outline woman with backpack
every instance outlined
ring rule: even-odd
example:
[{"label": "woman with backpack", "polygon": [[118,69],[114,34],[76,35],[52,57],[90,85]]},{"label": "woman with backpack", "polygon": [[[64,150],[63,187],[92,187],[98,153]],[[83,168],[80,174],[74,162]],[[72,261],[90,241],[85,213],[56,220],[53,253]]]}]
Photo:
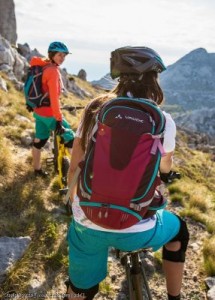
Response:
[{"label": "woman with backpack", "polygon": [[[98,290],[100,282],[106,277],[107,269],[108,248],[112,247],[124,251],[130,251],[143,248],[151,248],[155,251],[162,247],[163,266],[166,279],[167,293],[168,300],[179,300],[180,296],[185,258],[189,235],[186,224],[180,217],[164,209],[164,200],[156,184],[162,174],[168,174],[172,166],[176,131],[175,124],[170,115],[161,111],[159,107],[163,101],[163,93],[158,81],[158,74],[166,69],[159,55],[153,50],[146,47],[123,47],[111,52],[111,78],[119,78],[119,83],[111,93],[101,96],[90,102],[86,108],[78,129],[76,133],[69,173],[69,180],[72,184],[70,198],[72,202],[73,214],[73,219],[68,232],[69,254],[69,271],[68,296],[64,299],[93,299]],[[116,198],[123,194],[123,186],[128,193],[135,183],[134,179],[136,175],[143,167],[145,159],[129,174],[129,178],[120,177],[126,168],[130,166],[137,157],[140,162],[144,154],[143,150],[150,153],[151,160],[144,168],[151,172],[149,166],[156,155],[158,155],[156,162],[157,168],[150,178],[150,191],[155,184],[153,195],[144,202],[139,201],[130,203],[130,207],[120,207],[120,203],[116,204]],[[152,126],[152,133],[138,136],[137,130]],[[76,190],[74,183],[79,165],[81,169]],[[111,172],[115,169],[107,182],[101,182],[107,172]],[[159,119],[160,132],[156,133],[155,120],[158,116]],[[116,195],[112,197],[114,181],[117,181],[116,190]],[[120,216],[111,222],[110,215]],[[101,190],[106,193],[106,198],[101,195]],[[104,165],[108,168],[106,172],[102,169]],[[117,173],[120,178],[112,179]],[[117,160],[112,159],[113,154],[117,156]],[[134,222],[134,216],[140,219]],[[115,213],[116,207],[121,211]],[[148,113],[147,109],[151,110],[152,115]],[[119,107],[123,103],[123,110]],[[120,218],[120,225],[116,222]],[[147,108],[142,110],[141,105]],[[124,126],[124,121],[129,122]],[[90,186],[88,180],[92,181]],[[114,110],[115,115],[111,114]]]},{"label": "woman with backpack", "polygon": [[69,53],[67,46],[61,42],[52,42],[48,48],[48,60],[40,57],[33,57],[30,62],[31,67],[35,66],[39,66],[43,67],[42,84],[42,88],[44,95],[47,94],[47,101],[44,101],[45,104],[40,106],[33,109],[27,104],[27,109],[34,112],[35,124],[35,129],[36,129],[32,152],[33,158],[33,164],[35,175],[36,176],[46,177],[49,174],[41,168],[41,150],[45,145],[50,136],[51,131],[56,131],[56,133],[62,135],[65,142],[65,146],[69,148],[71,153],[72,145],[73,147],[74,134],[69,124],[63,117],[60,107],[60,102],[59,98],[63,87],[59,66],[63,63],[66,57]]}]

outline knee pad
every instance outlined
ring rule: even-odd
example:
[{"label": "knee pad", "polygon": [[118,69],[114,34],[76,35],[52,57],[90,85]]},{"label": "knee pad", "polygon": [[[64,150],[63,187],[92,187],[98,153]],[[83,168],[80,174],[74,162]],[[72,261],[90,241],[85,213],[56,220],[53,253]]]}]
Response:
[{"label": "knee pad", "polygon": [[177,235],[171,240],[168,242],[174,242],[179,241],[181,244],[180,249],[177,251],[173,251],[167,250],[165,246],[163,246],[163,256],[162,254],[163,259],[174,262],[185,262],[185,255],[187,248],[187,247],[189,240],[189,233],[187,227],[186,222],[184,221],[179,217],[178,217],[180,221],[180,229]]},{"label": "knee pad", "polygon": [[75,287],[71,281],[70,280],[70,279],[66,282],[67,288],[70,286],[73,292],[78,295],[78,294],[83,297],[86,297],[85,300],[92,300],[94,297],[98,292],[99,288],[99,284],[96,285],[88,289],[83,289]]},{"label": "knee pad", "polygon": [[48,138],[46,139],[42,139],[38,142],[33,142],[33,146],[38,149],[40,149],[45,146],[46,142],[47,142]]}]

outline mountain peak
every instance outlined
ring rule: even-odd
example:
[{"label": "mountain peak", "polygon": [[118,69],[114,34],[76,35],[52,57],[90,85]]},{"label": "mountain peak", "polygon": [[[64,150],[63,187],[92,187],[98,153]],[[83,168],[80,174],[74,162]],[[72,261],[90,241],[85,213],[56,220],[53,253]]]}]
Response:
[{"label": "mountain peak", "polygon": [[206,49],[204,48],[199,48],[192,50],[192,51],[185,55],[181,58],[174,64],[173,65],[180,63],[183,63],[196,62],[208,60],[212,54],[208,53]]},{"label": "mountain peak", "polygon": [[202,47],[195,49],[188,53],[187,55],[191,55],[192,53],[192,55],[199,54],[203,55],[204,54],[208,54],[207,50],[204,48],[200,48]]}]

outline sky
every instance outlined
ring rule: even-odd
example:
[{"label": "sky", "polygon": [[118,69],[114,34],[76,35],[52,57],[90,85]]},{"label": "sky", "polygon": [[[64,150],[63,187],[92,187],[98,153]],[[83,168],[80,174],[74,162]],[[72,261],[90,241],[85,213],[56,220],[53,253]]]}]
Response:
[{"label": "sky", "polygon": [[158,52],[167,66],[172,64],[191,51],[198,48],[204,48],[210,53],[215,52],[215,0],[209,0],[90,0],[14,0],[16,17],[18,38],[17,43],[23,44],[27,42],[32,50],[35,48],[42,54],[47,55],[48,45],[54,41],[63,41],[68,47],[73,54],[67,56],[65,61],[62,67],[66,68],[68,73],[77,75],[80,69],[84,69],[87,73],[87,80],[90,81],[99,79],[109,72],[110,62],[110,53],[117,48],[124,46],[146,46],[152,48]]}]

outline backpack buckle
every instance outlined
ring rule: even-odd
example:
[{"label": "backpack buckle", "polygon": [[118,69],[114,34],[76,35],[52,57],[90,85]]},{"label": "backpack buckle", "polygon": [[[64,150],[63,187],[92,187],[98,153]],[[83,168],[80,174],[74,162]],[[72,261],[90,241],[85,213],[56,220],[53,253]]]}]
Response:
[{"label": "backpack buckle", "polygon": [[[108,210],[110,206],[110,204],[105,203],[101,203],[101,208],[98,214],[98,216],[101,220],[102,217],[107,218],[108,216]],[[103,208],[105,210],[103,213]]]},{"label": "backpack buckle", "polygon": [[131,203],[130,205],[130,209],[131,208],[136,211],[141,211],[142,208],[140,204]]}]

